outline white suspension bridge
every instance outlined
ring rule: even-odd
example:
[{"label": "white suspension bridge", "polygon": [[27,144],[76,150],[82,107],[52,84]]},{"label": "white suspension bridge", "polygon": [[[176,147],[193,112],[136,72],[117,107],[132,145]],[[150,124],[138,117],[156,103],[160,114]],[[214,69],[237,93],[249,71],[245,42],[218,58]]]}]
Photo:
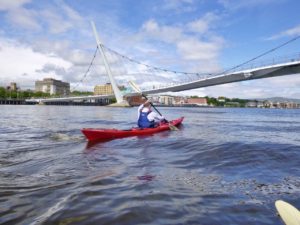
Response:
[{"label": "white suspension bridge", "polygon": [[[152,85],[147,87],[142,86],[143,94],[154,94],[168,92],[177,92],[194,89],[230,83],[265,78],[297,74],[300,74],[300,53],[286,58],[281,58],[274,59],[270,62],[258,63],[252,64],[255,60],[299,38],[300,36],[293,39],[263,54],[222,73],[214,74],[205,74],[181,72],[168,70],[150,66],[148,65],[129,58],[107,48],[101,43],[95,26],[93,22],[91,22],[97,44],[97,48],[101,55],[101,64],[104,66],[105,70],[113,89],[114,95],[96,95],[84,96],[51,98],[29,99],[27,101],[43,103],[52,102],[67,102],[81,100],[116,98],[118,105],[126,105],[126,101],[124,99],[127,97],[139,95],[140,94],[133,91],[121,92],[115,78],[123,74],[126,74],[125,78],[130,78],[134,77],[133,74],[128,73],[132,69],[119,69],[125,65],[124,61],[137,64],[143,70],[135,74],[135,77],[139,77],[141,79],[148,77],[152,77]],[[163,79],[168,82],[171,80],[174,82],[157,85],[153,85],[153,83],[157,83],[156,78]],[[94,57],[87,72],[90,70],[97,53],[95,53]],[[116,64],[116,58],[121,59],[121,66],[120,62]],[[87,73],[83,77],[87,77]]]}]

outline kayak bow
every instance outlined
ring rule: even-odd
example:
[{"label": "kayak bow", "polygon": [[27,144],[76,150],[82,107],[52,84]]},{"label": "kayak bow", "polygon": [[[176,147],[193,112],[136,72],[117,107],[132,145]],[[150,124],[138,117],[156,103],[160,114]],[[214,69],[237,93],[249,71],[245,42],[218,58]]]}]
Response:
[{"label": "kayak bow", "polygon": [[105,129],[85,128],[81,130],[81,131],[89,141],[102,141],[120,138],[135,136],[148,135],[164,131],[169,130],[171,126],[179,126],[182,122],[184,118],[185,117],[181,117],[181,118],[176,119],[160,125],[154,128],[146,128],[140,129],[142,128],[134,128],[127,130],[109,129]]}]

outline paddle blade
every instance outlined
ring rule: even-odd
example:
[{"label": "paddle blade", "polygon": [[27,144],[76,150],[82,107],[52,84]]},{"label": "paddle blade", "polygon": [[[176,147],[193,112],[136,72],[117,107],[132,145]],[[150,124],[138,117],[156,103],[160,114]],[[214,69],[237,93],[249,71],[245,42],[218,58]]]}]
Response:
[{"label": "paddle blade", "polygon": [[169,127],[171,131],[179,131],[179,129],[175,126],[171,124],[169,124]]},{"label": "paddle blade", "polygon": [[281,200],[277,200],[275,203],[276,208],[281,218],[284,222],[287,225],[299,225],[300,223],[300,212],[295,207],[288,203]]}]

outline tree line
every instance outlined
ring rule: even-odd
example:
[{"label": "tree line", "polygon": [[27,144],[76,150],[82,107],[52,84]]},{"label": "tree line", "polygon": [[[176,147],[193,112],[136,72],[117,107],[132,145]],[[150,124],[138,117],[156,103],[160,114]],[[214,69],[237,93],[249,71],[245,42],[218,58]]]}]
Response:
[{"label": "tree line", "polygon": [[[31,90],[12,90],[7,88],[1,87],[0,88],[0,99],[20,99],[37,98],[58,97],[62,97],[59,95],[50,95],[49,93],[39,92],[35,92]],[[217,98],[205,96],[208,105],[213,105],[219,107],[245,107],[245,106],[249,100],[235,98],[229,99],[231,98],[221,97]],[[78,91],[76,90],[71,92],[69,96],[82,96],[93,95],[93,92],[83,91]],[[197,98],[200,96],[189,96],[192,98]]]},{"label": "tree line", "polygon": [[245,107],[246,105],[250,100],[245,99],[233,98],[220,97],[218,98],[210,97],[206,96],[207,103],[208,105],[212,105],[220,107]]},{"label": "tree line", "polygon": [[[230,98],[222,97],[222,96],[217,98],[206,96],[205,97],[208,105],[211,105],[219,107],[245,107],[248,102],[252,100],[244,99],[234,98]],[[190,98],[200,98],[199,96],[195,95],[194,96],[190,96]]]},{"label": "tree line", "polygon": [[[0,98],[3,99],[19,99],[38,98],[56,97],[60,97],[60,95],[50,95],[49,93],[39,92],[35,92],[31,90],[13,90],[2,87],[0,87]],[[73,91],[70,94],[70,96],[78,96],[93,95],[93,92],[89,92]]]}]

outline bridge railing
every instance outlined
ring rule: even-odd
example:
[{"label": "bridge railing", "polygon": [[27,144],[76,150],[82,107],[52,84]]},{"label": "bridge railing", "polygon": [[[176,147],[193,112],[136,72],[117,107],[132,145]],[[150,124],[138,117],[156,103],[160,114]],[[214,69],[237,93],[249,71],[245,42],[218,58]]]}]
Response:
[{"label": "bridge railing", "polygon": [[269,66],[285,63],[291,62],[300,61],[300,53],[295,53],[291,55],[279,56],[263,60],[257,60],[253,61],[241,66],[237,67],[236,68],[227,70],[229,72],[235,72],[252,69]]},{"label": "bridge railing", "polygon": [[183,84],[183,83],[187,83],[192,82],[199,80],[203,80],[209,78],[222,75],[224,74],[233,73],[241,71],[270,66],[286,63],[300,61],[300,53],[294,53],[294,54],[283,56],[279,56],[263,60],[255,60],[240,66],[235,67],[231,68],[233,69],[223,70],[227,72],[212,73],[202,74],[198,74],[199,76],[195,73],[195,76],[191,77],[191,76],[187,77],[184,79],[178,80],[177,82],[167,83],[163,83],[154,87],[144,87],[143,90],[146,91],[157,89],[161,89],[170,87]]}]

